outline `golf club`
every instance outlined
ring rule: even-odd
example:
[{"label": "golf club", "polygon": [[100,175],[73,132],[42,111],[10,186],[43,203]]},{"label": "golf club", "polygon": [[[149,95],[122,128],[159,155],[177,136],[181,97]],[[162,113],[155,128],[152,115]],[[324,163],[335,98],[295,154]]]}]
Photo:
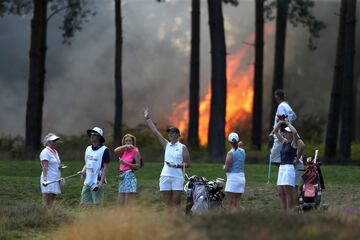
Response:
[{"label": "golf club", "polygon": [[74,177],[79,175],[79,173],[78,173],[62,178],[50,181],[44,181],[43,180],[42,185],[46,187],[47,186],[50,184],[61,181],[62,179],[66,179]]}]

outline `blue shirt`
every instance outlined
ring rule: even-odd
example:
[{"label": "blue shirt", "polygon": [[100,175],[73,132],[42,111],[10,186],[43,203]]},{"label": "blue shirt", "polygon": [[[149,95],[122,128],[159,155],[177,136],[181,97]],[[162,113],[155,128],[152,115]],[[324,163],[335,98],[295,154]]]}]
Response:
[{"label": "blue shirt", "polygon": [[237,173],[244,172],[244,165],[246,154],[245,155],[245,150],[241,148],[237,148],[237,149],[232,148],[231,150],[233,159],[232,162],[231,166],[228,172],[229,173]]},{"label": "blue shirt", "polygon": [[281,160],[280,165],[293,164],[294,159],[297,155],[297,149],[292,146],[291,143],[293,142],[286,142],[284,143],[283,143],[281,151],[280,150]]}]

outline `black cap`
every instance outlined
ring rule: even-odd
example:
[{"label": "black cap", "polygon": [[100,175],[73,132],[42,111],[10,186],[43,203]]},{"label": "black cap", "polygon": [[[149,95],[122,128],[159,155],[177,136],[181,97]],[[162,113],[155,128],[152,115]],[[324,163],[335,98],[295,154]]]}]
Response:
[{"label": "black cap", "polygon": [[175,133],[180,134],[180,130],[178,128],[174,127],[169,127],[166,131],[166,132],[171,133]]}]

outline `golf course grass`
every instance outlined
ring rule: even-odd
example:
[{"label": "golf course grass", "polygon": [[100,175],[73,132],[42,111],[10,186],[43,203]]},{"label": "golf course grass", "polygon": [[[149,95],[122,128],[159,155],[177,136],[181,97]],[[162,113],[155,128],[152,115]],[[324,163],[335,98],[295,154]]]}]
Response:
[{"label": "golf course grass", "polygon": [[[163,164],[146,162],[144,168],[137,171],[138,185],[135,208],[127,211],[117,207],[117,163],[111,163],[106,190],[106,197],[104,207],[100,209],[81,209],[78,204],[83,181],[78,177],[68,179],[62,190],[62,194],[57,199],[54,209],[50,211],[41,206],[41,195],[39,186],[40,166],[38,161],[0,161],[0,179],[2,186],[0,197],[0,239],[77,239],[89,236],[85,239],[116,239],[117,234],[123,232],[128,233],[120,239],[178,239],[182,238],[193,239],[228,239],[232,238],[257,239],[360,239],[360,166],[322,166],[326,188],[322,195],[323,203],[329,204],[329,209],[324,212],[301,214],[280,212],[276,187],[277,168],[273,166],[270,184],[267,184],[267,165],[261,164],[248,164],[245,169],[246,181],[246,191],[241,200],[241,204],[245,210],[234,214],[224,214],[220,215],[215,213],[191,218],[184,216],[172,216],[164,214],[164,207],[158,189],[158,178]],[[225,178],[221,164],[194,163],[191,168],[187,170],[188,175],[199,175],[211,179],[219,177]],[[64,169],[62,175],[68,176],[82,169],[82,162],[73,161],[68,163],[68,168]],[[94,227],[88,228],[91,221]]]}]

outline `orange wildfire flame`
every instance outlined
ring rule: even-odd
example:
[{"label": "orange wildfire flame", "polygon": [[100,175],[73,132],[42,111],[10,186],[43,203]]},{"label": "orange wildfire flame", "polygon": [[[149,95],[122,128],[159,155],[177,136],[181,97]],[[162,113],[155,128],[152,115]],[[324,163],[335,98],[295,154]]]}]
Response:
[{"label": "orange wildfire flame", "polygon": [[[237,53],[228,57],[227,62],[227,68],[226,72],[227,78],[227,89],[226,118],[225,135],[229,134],[234,128],[238,128],[251,116],[253,100],[253,80],[254,72],[253,64],[244,63],[245,58],[254,51],[253,46],[249,45],[244,45]],[[210,110],[211,90],[209,86],[205,95],[200,101],[199,106],[199,139],[201,145],[206,145],[208,140],[208,133]],[[188,110],[189,100],[186,100],[179,104],[175,102],[173,104],[173,115],[168,117],[170,122],[179,128],[181,132],[186,132],[188,125]],[[273,25],[265,25],[265,35],[268,36],[273,33]],[[253,33],[246,37],[245,42],[254,42],[255,34]]]}]

